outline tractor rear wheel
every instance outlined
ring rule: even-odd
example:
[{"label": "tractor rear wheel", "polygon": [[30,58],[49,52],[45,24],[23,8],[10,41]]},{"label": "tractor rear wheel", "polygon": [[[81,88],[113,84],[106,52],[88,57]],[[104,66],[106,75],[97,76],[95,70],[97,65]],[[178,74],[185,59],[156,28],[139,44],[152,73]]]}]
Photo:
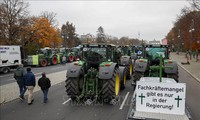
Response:
[{"label": "tractor rear wheel", "polygon": [[47,60],[46,59],[42,59],[41,61],[40,59],[40,66],[44,67],[47,66]]},{"label": "tractor rear wheel", "polygon": [[54,56],[52,58],[52,64],[55,65],[57,64],[57,58],[58,57]]},{"label": "tractor rear wheel", "polygon": [[167,77],[170,78],[174,79],[177,83],[179,82],[178,77],[179,79],[178,71],[177,73],[167,74]]},{"label": "tractor rear wheel", "polygon": [[141,72],[135,72],[133,76],[133,80],[136,84],[136,81],[139,81],[142,76],[143,78],[143,73]]},{"label": "tractor rear wheel", "polygon": [[77,96],[78,97],[81,93],[83,85],[83,75],[82,74],[77,78],[70,78],[70,77],[66,79],[65,84],[66,82],[65,88],[66,86],[66,91],[68,96],[72,98],[72,100],[75,100]]},{"label": "tractor rear wheel", "polygon": [[117,98],[119,96],[120,86],[120,77],[118,68],[115,68],[113,75],[111,79],[105,80],[104,81],[102,89],[102,91],[104,102],[109,102],[113,99]]},{"label": "tractor rear wheel", "polygon": [[127,79],[126,74],[126,70],[124,70],[123,73],[120,73],[120,90],[124,90],[125,88],[126,81]]},{"label": "tractor rear wheel", "polygon": [[127,69],[127,79],[129,79],[130,80],[133,73],[133,65],[131,61],[130,61],[128,66]]}]

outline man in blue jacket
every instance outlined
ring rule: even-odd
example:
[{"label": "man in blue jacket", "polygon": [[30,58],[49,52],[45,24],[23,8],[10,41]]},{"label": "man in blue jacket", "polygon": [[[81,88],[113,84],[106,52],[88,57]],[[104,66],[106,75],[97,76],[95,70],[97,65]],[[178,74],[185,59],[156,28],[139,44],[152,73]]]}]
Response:
[{"label": "man in blue jacket", "polygon": [[28,105],[31,105],[33,102],[33,91],[36,83],[35,79],[35,75],[31,72],[31,68],[27,68],[27,73],[24,77],[24,79],[25,85],[28,91]]}]

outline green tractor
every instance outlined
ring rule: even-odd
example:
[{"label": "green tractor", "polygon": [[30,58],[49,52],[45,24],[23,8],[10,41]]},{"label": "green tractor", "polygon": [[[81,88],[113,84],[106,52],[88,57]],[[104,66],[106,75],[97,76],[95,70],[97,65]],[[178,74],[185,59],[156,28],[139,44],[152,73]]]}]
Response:
[{"label": "green tractor", "polygon": [[36,55],[29,55],[28,58],[28,65],[33,66],[39,66],[44,67],[48,65],[55,65],[60,63],[60,56],[57,52],[57,50],[49,48],[45,48],[38,50]]},{"label": "green tractor", "polygon": [[121,89],[122,91],[125,87],[126,82],[125,67],[120,67],[118,64],[119,58],[117,54],[117,50],[116,46],[112,45],[102,44],[83,44],[81,57],[82,59],[78,61],[76,61],[70,64],[67,70],[67,71],[66,88],[67,95],[73,100],[75,100],[79,101],[84,98],[88,98],[89,101],[95,101],[99,99],[99,98],[103,99],[104,102],[108,102],[111,103],[114,99],[114,101],[118,98],[120,90]]},{"label": "green tractor", "polygon": [[76,60],[80,59],[80,52],[81,54],[80,50],[81,52],[81,48],[79,45],[78,47],[74,47],[70,49],[66,56],[68,62],[78,61]]},{"label": "green tractor", "polygon": [[61,63],[66,63],[67,61],[67,54],[69,53],[70,49],[68,48],[59,48],[59,52],[60,58]]},{"label": "green tractor", "polygon": [[[136,60],[134,68],[133,83],[132,83],[135,87],[136,81],[137,81],[142,77],[158,77],[160,73],[158,67],[160,64],[160,63],[162,60],[162,77],[165,77],[172,78],[178,82],[178,67],[177,62],[170,59],[169,58],[168,46],[166,45],[145,45],[143,51],[142,58]],[[160,56],[162,56],[162,59],[160,62]]]},{"label": "green tractor", "polygon": [[131,79],[132,73],[133,75],[133,69],[134,61],[135,60],[131,59],[130,48],[129,46],[118,46],[117,50],[119,51],[121,55],[119,63],[120,66],[125,66],[127,73],[126,71],[127,74],[126,75],[128,79]]}]

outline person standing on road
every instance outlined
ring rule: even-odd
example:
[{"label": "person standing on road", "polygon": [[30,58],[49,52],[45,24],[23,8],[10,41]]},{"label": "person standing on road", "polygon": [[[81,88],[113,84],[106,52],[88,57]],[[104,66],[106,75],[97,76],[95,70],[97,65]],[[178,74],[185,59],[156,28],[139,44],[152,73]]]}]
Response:
[{"label": "person standing on road", "polygon": [[38,81],[38,84],[40,87],[43,93],[44,97],[43,102],[46,103],[47,103],[48,99],[47,95],[48,97],[48,92],[51,85],[51,83],[49,79],[49,78],[46,77],[46,73],[44,72],[43,71],[42,76]]},{"label": "person standing on road", "polygon": [[24,95],[26,91],[26,89],[23,78],[26,73],[26,72],[23,67],[23,64],[19,64],[19,65],[15,72],[14,73],[14,77],[17,82],[17,83],[19,87],[20,95],[19,96],[20,100],[22,100],[23,102],[24,98]]},{"label": "person standing on road", "polygon": [[24,77],[24,79],[25,85],[28,90],[28,105],[31,105],[32,104],[34,100],[33,99],[33,92],[35,85],[35,75],[31,72],[31,68],[27,68],[27,73]]}]

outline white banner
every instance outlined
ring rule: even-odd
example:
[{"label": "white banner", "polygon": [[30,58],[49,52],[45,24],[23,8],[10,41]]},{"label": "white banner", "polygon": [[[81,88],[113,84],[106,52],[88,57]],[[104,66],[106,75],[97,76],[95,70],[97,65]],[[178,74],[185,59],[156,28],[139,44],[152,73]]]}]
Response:
[{"label": "white banner", "polygon": [[186,88],[186,84],[184,83],[160,83],[146,82],[138,81],[136,87],[136,111],[151,112],[161,113],[172,114],[177,114],[181,115],[185,114],[185,104]]}]

